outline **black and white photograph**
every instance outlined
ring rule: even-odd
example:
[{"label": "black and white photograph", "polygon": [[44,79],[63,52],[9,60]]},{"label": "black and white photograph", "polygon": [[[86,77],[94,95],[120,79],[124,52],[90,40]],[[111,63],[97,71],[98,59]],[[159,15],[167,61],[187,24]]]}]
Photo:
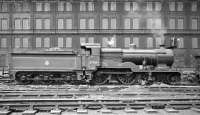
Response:
[{"label": "black and white photograph", "polygon": [[0,0],[0,115],[200,115],[200,0]]}]

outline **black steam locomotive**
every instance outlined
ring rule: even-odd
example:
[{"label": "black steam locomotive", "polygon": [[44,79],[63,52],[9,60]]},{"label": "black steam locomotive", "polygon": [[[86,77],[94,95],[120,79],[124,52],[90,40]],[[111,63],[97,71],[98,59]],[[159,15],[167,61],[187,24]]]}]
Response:
[{"label": "black steam locomotive", "polygon": [[69,83],[82,82],[101,85],[113,81],[123,84],[127,85],[148,83],[157,82],[161,82],[169,84],[176,83],[181,80],[181,72],[171,69],[174,59],[173,49],[167,49],[161,46],[160,49],[135,49],[133,46],[128,49],[114,48],[102,48],[100,44],[96,43],[86,43],[81,45],[81,49],[77,51],[71,50],[52,49],[40,51],[28,51],[14,52],[10,53],[10,74],[14,80],[21,84],[41,83],[42,84],[51,84],[55,82]]}]

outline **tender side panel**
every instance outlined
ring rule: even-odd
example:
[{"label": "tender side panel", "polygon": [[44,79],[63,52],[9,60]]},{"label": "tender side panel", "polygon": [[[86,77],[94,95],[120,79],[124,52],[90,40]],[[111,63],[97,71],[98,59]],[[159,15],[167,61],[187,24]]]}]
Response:
[{"label": "tender side panel", "polygon": [[78,60],[76,56],[74,55],[55,55],[46,55],[39,54],[41,55],[29,54],[24,54],[22,55],[13,55],[12,58],[13,69],[16,70],[33,70],[35,71],[40,70],[38,71],[45,70],[51,71],[66,70],[70,70],[77,69],[77,60]]}]

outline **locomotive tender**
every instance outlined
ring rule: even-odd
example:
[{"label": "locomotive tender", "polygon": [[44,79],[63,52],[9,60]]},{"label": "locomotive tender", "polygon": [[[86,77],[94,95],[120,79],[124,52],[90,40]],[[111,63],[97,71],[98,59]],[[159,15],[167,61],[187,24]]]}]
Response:
[{"label": "locomotive tender", "polygon": [[[100,44],[96,43],[86,43],[81,45],[80,51],[68,50],[50,50],[40,51],[14,52],[10,53],[11,60],[10,67],[10,72],[14,80],[22,84],[29,84],[33,82],[38,82],[44,84],[50,84],[54,82],[74,83],[78,81],[95,84],[105,84],[112,80],[117,81],[122,84],[128,85],[135,84],[140,84],[143,80],[147,83],[150,81],[164,82],[169,84],[181,81],[181,73],[170,68],[172,66],[174,59],[173,50],[162,47],[159,49],[138,49],[132,48],[128,49],[114,48],[102,48]],[[162,66],[164,68],[158,68]]]}]

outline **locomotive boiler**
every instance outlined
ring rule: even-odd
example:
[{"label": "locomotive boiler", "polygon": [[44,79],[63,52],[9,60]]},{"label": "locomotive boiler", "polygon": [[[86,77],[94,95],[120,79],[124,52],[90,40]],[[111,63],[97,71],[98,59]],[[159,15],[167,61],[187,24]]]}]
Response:
[{"label": "locomotive boiler", "polygon": [[[139,84],[143,81],[147,82],[149,81],[162,82],[170,84],[172,83],[179,82],[181,78],[180,72],[175,70],[171,69],[174,59],[174,57],[172,49],[165,49],[163,46],[159,49],[136,49],[132,48],[128,49],[114,48],[102,48],[100,44],[96,43],[86,43],[82,44],[80,50],[75,51],[73,50],[54,50],[36,51],[10,52],[11,59],[10,72],[13,77],[13,79],[20,83],[25,84],[35,83],[50,84],[54,82],[71,83],[78,82],[78,81],[87,83],[98,84],[105,84],[110,81],[113,80],[117,81],[122,84],[128,85],[135,84]],[[165,68],[159,69],[160,66]]]}]

